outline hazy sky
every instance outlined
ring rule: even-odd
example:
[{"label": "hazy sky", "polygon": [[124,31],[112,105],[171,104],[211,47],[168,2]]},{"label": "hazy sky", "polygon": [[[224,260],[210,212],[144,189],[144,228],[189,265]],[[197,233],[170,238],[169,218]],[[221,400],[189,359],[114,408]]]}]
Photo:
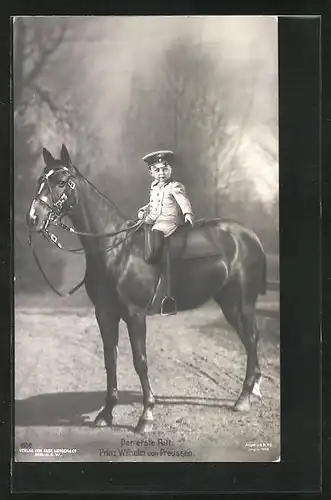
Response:
[{"label": "hazy sky", "polygon": [[[257,100],[255,112],[259,115],[259,121],[263,122],[265,114],[270,114],[270,106],[277,113],[274,89],[269,86],[270,78],[277,76],[277,17],[217,17],[184,16],[178,17],[135,16],[129,17],[114,16],[110,17],[72,18],[73,35],[70,44],[70,50],[75,57],[76,64],[72,69],[81,73],[84,80],[85,96],[83,105],[87,107],[93,106],[92,121],[101,133],[115,133],[119,116],[122,112],[123,104],[129,96],[131,77],[135,74],[140,74],[147,78],[153,78],[153,72],[157,71],[157,64],[166,48],[180,37],[190,36],[194,41],[201,41],[214,60],[216,65],[226,66],[229,72],[236,71],[243,80],[237,82],[237,92],[241,93],[245,86],[246,69],[254,62],[258,69],[259,88],[256,93]],[[240,97],[234,92],[233,98],[234,102],[240,101]],[[106,123],[111,128],[111,132],[105,130]]]},{"label": "hazy sky", "polygon": [[[75,49],[84,76],[86,95],[83,101],[88,109],[94,108],[89,117],[98,133],[110,147],[119,130],[124,103],[129,100],[130,84],[132,75],[142,75],[153,82],[153,75],[158,69],[158,64],[164,51],[180,37],[191,38],[193,42],[201,42],[214,61],[216,66],[233,75],[233,89],[231,98],[233,126],[240,126],[242,113],[247,100],[246,95],[250,68],[255,67],[256,87],[250,113],[250,126],[246,133],[265,138],[276,153],[278,145],[276,137],[270,138],[270,131],[264,131],[267,122],[272,118],[277,119],[278,107],[277,90],[278,58],[277,17],[218,17],[185,16],[177,17],[134,16],[130,17],[87,18],[76,20],[75,36],[79,41]],[[252,177],[257,178],[257,187],[265,201],[272,199],[277,189],[278,169],[271,159],[260,153],[255,143],[249,148],[243,146],[251,143],[251,137],[243,137],[242,160],[244,167],[252,169]],[[267,161],[271,161],[270,168],[266,168]]]},{"label": "hazy sky", "polygon": [[[114,147],[118,142],[123,115],[130,100],[131,77],[139,75],[152,83],[165,51],[180,38],[201,43],[214,62],[215,66],[230,75],[232,79],[229,107],[231,111],[230,125],[240,128],[247,101],[247,92],[252,76],[250,70],[254,67],[255,89],[250,111],[249,124],[245,131],[241,152],[243,164],[252,166],[251,177],[260,178],[259,190],[265,199],[271,199],[277,190],[278,168],[274,161],[261,154],[256,146],[256,137],[268,144],[276,155],[278,146],[277,137],[270,137],[270,130],[266,130],[271,120],[277,121],[278,108],[277,89],[278,55],[277,18],[273,16],[240,17],[234,16],[179,16],[112,16],[106,17],[69,17],[70,38],[61,48],[48,68],[48,84],[55,85],[58,92],[65,91],[75,96],[77,104],[102,143],[106,158],[112,158]],[[57,23],[59,18],[34,18],[35,22]],[[253,141],[253,147],[247,147]]]}]

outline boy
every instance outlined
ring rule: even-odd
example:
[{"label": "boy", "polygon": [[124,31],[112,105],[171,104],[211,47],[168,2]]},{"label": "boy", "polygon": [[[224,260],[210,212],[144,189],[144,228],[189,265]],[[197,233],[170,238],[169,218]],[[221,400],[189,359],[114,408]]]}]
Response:
[{"label": "boy", "polygon": [[148,164],[150,174],[154,179],[151,185],[150,194],[150,200],[148,204],[140,208],[138,212],[138,218],[143,219],[146,224],[151,225],[151,243],[146,260],[151,262],[157,257],[163,242],[164,238],[168,237],[184,222],[188,222],[193,226],[194,218],[193,211],[184,186],[180,183],[172,180],[172,168],[169,162],[174,155],[173,151],[158,151],[146,155],[142,159]]}]

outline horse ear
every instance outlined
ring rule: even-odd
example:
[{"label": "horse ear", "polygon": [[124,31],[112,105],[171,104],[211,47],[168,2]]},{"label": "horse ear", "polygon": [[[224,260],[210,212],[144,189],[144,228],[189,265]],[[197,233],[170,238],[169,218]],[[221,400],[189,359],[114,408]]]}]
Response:
[{"label": "horse ear", "polygon": [[43,150],[43,158],[45,162],[46,165],[48,165],[54,162],[55,160],[51,153],[44,147]]},{"label": "horse ear", "polygon": [[70,165],[72,164],[71,160],[67,147],[63,144],[62,143],[61,156],[61,161],[65,166]]}]

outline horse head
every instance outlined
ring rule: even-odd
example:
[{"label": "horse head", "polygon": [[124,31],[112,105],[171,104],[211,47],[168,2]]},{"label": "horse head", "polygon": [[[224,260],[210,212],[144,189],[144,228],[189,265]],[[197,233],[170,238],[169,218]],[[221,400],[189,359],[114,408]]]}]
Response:
[{"label": "horse head", "polygon": [[71,160],[67,147],[63,143],[59,160],[55,159],[49,151],[44,147],[43,150],[43,157],[45,164],[44,170],[37,182],[37,188],[35,196],[31,203],[27,216],[27,223],[29,228],[39,232],[44,231],[49,222],[60,219],[69,212],[78,203],[78,195],[76,187],[76,183],[77,171]]}]

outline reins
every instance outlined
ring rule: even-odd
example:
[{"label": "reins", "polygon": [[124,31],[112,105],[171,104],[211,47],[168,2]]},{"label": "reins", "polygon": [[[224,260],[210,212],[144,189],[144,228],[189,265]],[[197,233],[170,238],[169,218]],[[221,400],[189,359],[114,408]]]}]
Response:
[{"label": "reins", "polygon": [[73,288],[68,292],[66,293],[62,293],[55,288],[49,280],[44,272],[33,246],[31,234],[31,230],[29,230],[29,235],[28,240],[33,256],[38,268],[44,279],[48,285],[58,296],[63,297],[67,297],[72,295],[82,287],[85,282],[85,274],[83,279]]},{"label": "reins", "polygon": [[[132,225],[117,231],[101,233],[93,233],[78,231],[62,222],[61,219],[67,214],[65,213],[56,214],[53,207],[47,205],[49,209],[48,219],[42,232],[43,236],[48,242],[52,243],[61,250],[73,254],[89,254],[107,252],[111,251],[129,239],[143,224],[145,220],[138,220]],[[103,248],[97,248],[86,251],[83,247],[74,249],[68,248],[59,242],[57,236],[48,229],[50,225],[58,226],[68,232],[81,236],[102,239],[100,238],[115,237],[123,233],[127,233],[121,240]],[[29,233],[28,240],[33,256],[38,268],[49,287],[59,296],[63,297],[67,297],[72,295],[82,287],[85,282],[86,273],[83,279],[73,288],[68,292],[64,294],[57,290],[51,283],[47,277],[42,267],[34,248],[31,228],[29,228]],[[92,183],[87,180],[75,167],[76,171],[82,179],[93,187],[97,193],[107,200],[109,204],[114,205],[111,201],[95,188]],[[73,189],[76,185],[74,184],[69,188]],[[50,190],[51,196],[53,192]]]},{"label": "reins", "polygon": [[[84,250],[84,248],[70,249],[59,243],[56,235],[46,230],[43,234],[46,239],[57,246],[60,250],[75,254],[83,254],[81,253],[89,254],[106,252],[111,251],[124,242],[136,232],[143,225],[143,221],[139,220],[136,224],[125,229],[112,233],[106,233],[95,235],[92,233],[83,233],[74,231],[70,228],[63,224],[67,229],[68,231],[87,236],[96,236],[100,238],[108,236],[116,236],[123,232],[127,232],[126,236],[119,241],[102,249],[92,249],[88,251]],[[33,246],[31,229],[29,229],[29,234],[28,241],[35,261],[44,279],[49,286],[58,296],[67,297],[72,295],[82,287],[85,282],[85,277],[72,289],[68,292],[64,294],[58,291],[51,283],[43,270],[40,262]],[[62,227],[62,222],[61,224],[56,224]]]},{"label": "reins", "polygon": [[[90,254],[110,251],[126,241],[129,237],[141,227],[143,221],[139,220],[131,226],[115,232],[100,233],[98,234],[76,231],[75,229],[68,226],[60,221],[58,222],[53,222],[53,225],[60,227],[66,231],[78,235],[88,237],[94,237],[99,239],[107,237],[114,237],[124,232],[128,234],[121,240],[117,242],[102,249],[98,248],[89,250],[85,250],[84,247],[73,249],[65,247],[63,244],[59,243],[56,235],[52,233],[46,228],[43,232],[44,237],[51,243],[55,244],[59,249],[70,253],[77,254],[85,253],[86,254]],[[129,232],[133,229],[132,233]]]},{"label": "reins", "polygon": [[137,228],[141,226],[141,220],[138,220],[137,222],[127,228],[125,228],[115,232],[97,233],[97,234],[85,232],[78,231],[73,228],[68,226],[61,222],[55,224],[67,231],[77,235],[92,237],[98,238],[109,237],[114,237],[124,232],[127,232],[137,227]]}]

